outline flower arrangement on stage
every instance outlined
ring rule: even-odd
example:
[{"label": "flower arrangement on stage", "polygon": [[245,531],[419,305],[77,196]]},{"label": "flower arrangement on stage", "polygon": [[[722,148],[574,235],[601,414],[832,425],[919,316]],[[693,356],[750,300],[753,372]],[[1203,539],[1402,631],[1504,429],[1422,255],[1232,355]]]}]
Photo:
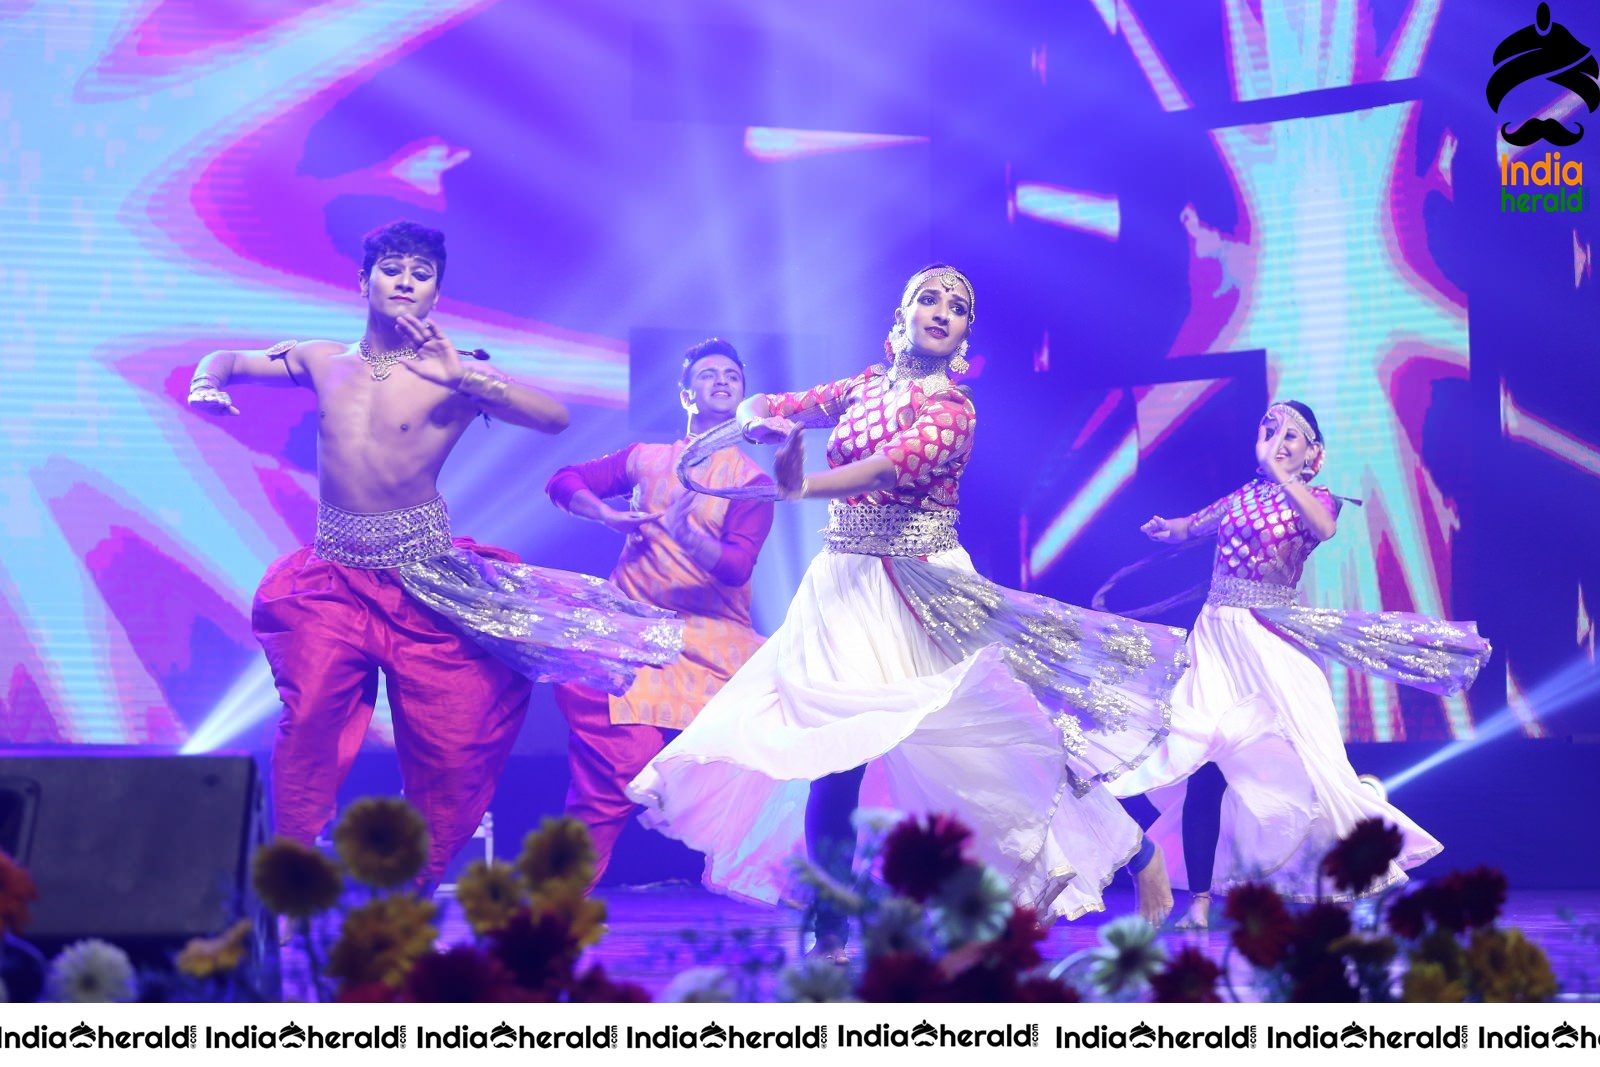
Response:
[{"label": "flower arrangement on stage", "polygon": [[[1226,975],[1232,955],[1241,956],[1255,972],[1252,994],[1269,1000],[1323,1002],[1452,1001],[1526,1001],[1550,999],[1558,989],[1546,955],[1519,931],[1495,925],[1507,895],[1504,875],[1488,868],[1452,873],[1378,906],[1322,900],[1293,904],[1265,884],[1243,884],[1228,894],[1223,912],[1231,928],[1227,953],[1219,963],[1191,944],[1170,953],[1155,929],[1134,915],[1103,924],[1097,946],[1048,964],[1038,951],[1045,934],[1030,909],[1013,904],[999,875],[967,855],[970,831],[943,815],[890,822],[866,813],[857,820],[864,841],[853,881],[844,885],[810,862],[799,866],[818,903],[851,916],[859,930],[858,963],[847,968],[825,959],[808,959],[779,971],[775,991],[780,999],[796,1001],[999,1002],[1104,1001],[1209,1002],[1238,998]],[[1371,819],[1359,825],[1324,858],[1320,871],[1340,896],[1363,897],[1387,874],[1401,847],[1396,828]],[[723,968],[701,966],[681,974],[663,1000],[735,999],[742,987]]]},{"label": "flower arrangement on stage", "polygon": [[[815,865],[800,861],[797,873],[816,895],[817,907],[831,907],[854,918],[865,962],[858,972],[825,958],[802,959],[778,972],[775,993],[786,1001],[1069,1002],[1079,999],[1073,987],[1044,973],[1038,945],[1045,935],[1031,909],[1014,906],[1003,877],[965,854],[971,831],[952,818],[936,816],[892,822],[877,813],[857,812],[857,824],[862,836],[860,874],[844,885]],[[720,977],[699,967],[699,982],[678,981],[663,999],[702,999]]]},{"label": "flower arrangement on stage", "polygon": [[[1230,952],[1238,952],[1254,968],[1267,999],[1309,1002],[1360,1002],[1543,1001],[1555,996],[1557,984],[1545,953],[1516,929],[1496,926],[1508,887],[1501,872],[1481,866],[1473,871],[1451,873],[1420,886],[1387,904],[1387,934],[1379,929],[1384,900],[1366,909],[1323,900],[1295,909],[1267,885],[1249,884],[1234,888],[1227,896],[1223,914],[1232,925]],[[1401,849],[1400,831],[1377,820],[1364,820],[1326,856],[1320,869],[1337,890],[1360,897],[1385,876]]]},{"label": "flower arrangement on stage", "polygon": [[[599,964],[577,971],[583,949],[598,942],[605,932],[606,905],[587,896],[596,857],[585,826],[569,818],[548,819],[527,837],[516,863],[476,861],[467,868],[457,885],[457,896],[475,942],[438,950],[437,905],[418,895],[417,881],[428,853],[428,835],[421,816],[401,798],[366,798],[348,808],[332,836],[340,863],[305,845],[280,838],[257,851],[252,867],[252,882],[265,907],[289,920],[305,950],[319,996],[347,1001],[482,1002],[643,1001],[650,998],[639,986],[611,981]],[[346,879],[357,884],[358,904],[347,905]]]},{"label": "flower arrangement on stage", "polygon": [[[664,1001],[752,999],[756,991],[791,1002],[1069,1002],[1082,999],[1172,1002],[1238,999],[1227,974],[1235,953],[1255,971],[1252,993],[1265,999],[1313,1002],[1514,1002],[1552,999],[1558,984],[1544,952],[1517,929],[1498,925],[1508,890],[1503,874],[1487,867],[1459,872],[1354,907],[1328,899],[1295,905],[1264,884],[1239,885],[1227,895],[1222,911],[1231,928],[1220,966],[1191,944],[1172,954],[1143,919],[1122,917],[1101,926],[1098,946],[1050,963],[1039,952],[1045,934],[1031,909],[1015,905],[999,875],[967,854],[971,832],[950,817],[894,818],[858,812],[862,861],[848,884],[803,861],[797,871],[819,906],[850,916],[859,933],[850,967],[822,957],[781,966],[785,956],[732,936],[751,966],[743,971],[722,946],[668,986]],[[606,905],[587,896],[596,858],[585,827],[571,818],[548,819],[527,837],[515,863],[475,862],[458,881],[457,899],[473,935],[472,943],[439,949],[436,905],[418,892],[429,843],[423,820],[403,799],[369,798],[349,807],[334,831],[336,858],[281,837],[257,849],[250,870],[255,893],[300,941],[318,997],[348,1001],[476,1002],[647,1001],[645,989],[613,980],[598,963],[580,969],[581,954],[605,935]],[[137,970],[120,947],[93,938],[72,943],[49,961],[21,938],[39,891],[27,871],[0,852],[0,1001],[44,998],[73,1001],[256,999],[256,925],[244,919],[213,937],[194,939],[173,957],[171,972]],[[1364,897],[1385,878],[1401,847],[1397,831],[1375,820],[1361,823],[1325,857],[1320,870],[1339,896]]]},{"label": "flower arrangement on stage", "polygon": [[84,939],[68,945],[50,961],[20,936],[30,921],[30,905],[38,899],[38,889],[30,874],[5,853],[0,851],[0,1003],[41,999],[85,1003],[127,1001],[135,999],[139,990],[135,968],[127,955],[118,947],[98,939]]}]

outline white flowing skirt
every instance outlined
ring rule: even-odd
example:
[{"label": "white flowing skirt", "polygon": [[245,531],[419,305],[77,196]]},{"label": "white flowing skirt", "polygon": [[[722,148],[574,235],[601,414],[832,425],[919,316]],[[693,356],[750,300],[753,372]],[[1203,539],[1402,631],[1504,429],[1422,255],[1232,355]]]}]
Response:
[{"label": "white flowing skirt", "polygon": [[[1119,797],[1145,793],[1162,813],[1148,834],[1164,850],[1174,886],[1190,884],[1181,846],[1185,779],[1206,762],[1216,762],[1227,781],[1212,883],[1217,892],[1247,881],[1266,881],[1291,899],[1314,899],[1318,888],[1317,868],[1325,854],[1362,819],[1379,818],[1398,827],[1403,835],[1402,853],[1371,893],[1407,880],[1404,871],[1439,853],[1443,846],[1398,810],[1361,784],[1346,754],[1332,693],[1322,663],[1268,631],[1247,608],[1205,605],[1188,639],[1192,662],[1174,692],[1171,734],[1162,748],[1137,769],[1111,784]],[[1337,898],[1326,884],[1322,896]]]},{"label": "white flowing skirt", "polygon": [[[628,788],[645,808],[641,821],[706,853],[705,883],[715,890],[771,904],[801,899],[789,861],[805,854],[804,817],[811,780],[867,764],[860,805],[912,814],[949,813],[973,830],[973,853],[1009,879],[1017,903],[1038,908],[1042,917],[1074,917],[1103,908],[1102,889],[1140,847],[1140,829],[1103,787],[1075,800],[1068,788],[1061,731],[1007,667],[998,646],[989,646],[957,663],[934,646],[899,596],[879,557],[824,552],[811,563],[781,627]],[[973,571],[964,549],[935,554],[929,562]]]}]

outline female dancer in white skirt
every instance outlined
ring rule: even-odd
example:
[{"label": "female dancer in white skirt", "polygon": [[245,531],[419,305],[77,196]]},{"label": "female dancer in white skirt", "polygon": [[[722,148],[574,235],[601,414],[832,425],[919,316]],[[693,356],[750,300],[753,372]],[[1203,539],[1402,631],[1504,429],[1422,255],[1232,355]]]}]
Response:
[{"label": "female dancer in white skirt", "polygon": [[[1159,752],[1111,786],[1120,797],[1146,793],[1162,813],[1149,835],[1171,851],[1173,884],[1190,887],[1194,897],[1180,928],[1207,927],[1213,876],[1223,889],[1245,881],[1267,881],[1290,899],[1312,899],[1318,893],[1318,865],[1329,849],[1361,819],[1379,818],[1398,827],[1404,837],[1401,854],[1371,893],[1405,880],[1404,872],[1441,851],[1440,843],[1358,781],[1344,749],[1339,719],[1320,657],[1335,657],[1356,669],[1438,693],[1455,693],[1470,685],[1490,650],[1473,625],[1396,612],[1374,614],[1299,607],[1297,589],[1309,553],[1335,533],[1341,501],[1325,488],[1310,485],[1327,454],[1313,410],[1295,400],[1271,405],[1258,426],[1256,453],[1262,474],[1235,492],[1185,519],[1153,518],[1141,528],[1151,539],[1168,544],[1214,535],[1218,544],[1209,596],[1190,636],[1190,665],[1175,693],[1171,734]],[[1227,784],[1226,794],[1205,788],[1205,775],[1184,781],[1213,762]]]},{"label": "female dancer in white skirt", "polygon": [[[694,483],[694,463],[741,433],[754,442],[780,443],[776,492],[781,499],[826,498],[831,502],[825,549],[810,565],[782,626],[629,787],[646,823],[706,853],[705,883],[720,891],[772,904],[801,898],[790,859],[806,850],[837,875],[849,872],[834,856],[855,842],[849,814],[858,805],[954,816],[971,828],[978,856],[1008,878],[1018,903],[1036,908],[1042,920],[1103,909],[1101,891],[1124,863],[1135,869],[1142,915],[1158,924],[1172,908],[1162,859],[1103,785],[1157,749],[1170,716],[1169,695],[1183,667],[1183,630],[1131,622],[999,587],[976,574],[955,535],[958,484],[969,455],[976,418],[971,399],[946,374],[963,370],[974,292],[963,274],[941,265],[917,273],[905,287],[887,345],[893,363],[802,393],[750,397],[734,422],[701,438],[680,463],[680,475],[693,488],[732,496],[762,489],[711,490]],[[831,426],[827,472],[803,476],[802,428]],[[840,959],[845,931],[841,917],[822,911],[814,951]]]}]

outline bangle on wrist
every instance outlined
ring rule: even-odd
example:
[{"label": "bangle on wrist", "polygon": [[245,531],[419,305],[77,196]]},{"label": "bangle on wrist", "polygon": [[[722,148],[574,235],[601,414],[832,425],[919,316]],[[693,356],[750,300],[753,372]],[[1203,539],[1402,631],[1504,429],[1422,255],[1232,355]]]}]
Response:
[{"label": "bangle on wrist", "polygon": [[456,387],[457,392],[487,404],[498,405],[506,402],[509,392],[510,382],[504,379],[476,369],[466,369]]},{"label": "bangle on wrist", "polygon": [[787,502],[795,501],[806,498],[809,488],[809,477],[803,477],[798,487],[791,493],[783,494],[781,499]]},{"label": "bangle on wrist", "polygon": [[752,443],[760,443],[752,434],[752,428],[761,421],[759,418],[752,418],[741,422],[740,427],[741,434],[746,441]]}]

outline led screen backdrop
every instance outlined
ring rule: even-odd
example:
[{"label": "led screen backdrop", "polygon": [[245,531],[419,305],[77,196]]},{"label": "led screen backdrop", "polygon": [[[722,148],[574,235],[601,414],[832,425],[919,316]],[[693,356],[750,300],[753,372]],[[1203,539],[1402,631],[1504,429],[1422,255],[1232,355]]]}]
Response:
[{"label": "led screen backdrop", "polygon": [[[1111,609],[1167,601],[1205,579],[1205,551],[1151,560],[1138,521],[1195,510],[1249,476],[1251,428],[1269,396],[1312,403],[1332,445],[1323,481],[1356,499],[1306,578],[1311,602],[1478,617],[1502,653],[1470,697],[1442,702],[1336,674],[1352,738],[1462,738],[1502,711],[1528,736],[1598,729],[1592,703],[1597,453],[1595,311],[1590,215],[1515,218],[1498,212],[1497,122],[1511,111],[1572,110],[1552,84],[1519,86],[1496,116],[1482,96],[1495,42],[1532,19],[1532,5],[1417,0],[854,4],[584,2],[158,1],[0,4],[0,234],[0,421],[0,737],[13,742],[264,746],[277,704],[249,630],[248,601],[268,562],[310,538],[315,506],[315,412],[305,394],[239,389],[240,419],[202,421],[182,405],[193,361],[213,348],[357,334],[359,235],[397,216],[444,228],[451,252],[439,315],[454,337],[572,404],[573,429],[552,439],[496,425],[469,430],[442,483],[460,530],[545,564],[606,573],[619,545],[549,507],[540,490],[551,471],[677,424],[668,363],[680,341],[715,334],[750,343],[752,387],[791,388],[853,373],[877,357],[904,276],[930,260],[957,261],[977,285],[973,386],[982,424],[964,505],[963,539],[993,577],[1085,603],[1119,570],[1136,568],[1105,594]],[[775,626],[824,520],[819,506],[784,510],[757,572],[758,622]],[[1579,37],[1600,40],[1600,19],[1583,7],[1555,10]],[[558,744],[534,725],[524,747]],[[1163,609],[1182,625],[1194,601]]]}]

